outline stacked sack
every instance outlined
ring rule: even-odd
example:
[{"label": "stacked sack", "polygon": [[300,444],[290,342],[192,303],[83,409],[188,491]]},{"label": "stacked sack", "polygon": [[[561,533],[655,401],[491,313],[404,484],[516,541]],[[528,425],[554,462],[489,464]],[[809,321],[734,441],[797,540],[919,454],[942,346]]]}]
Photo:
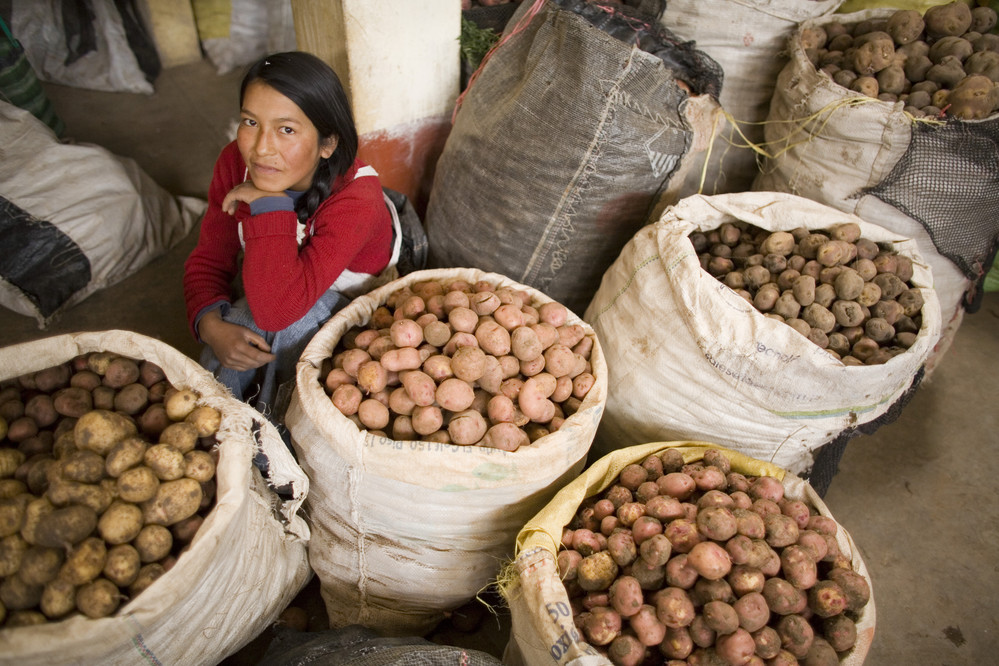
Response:
[{"label": "stacked sack", "polygon": [[965,313],[975,311],[981,295],[981,284],[999,241],[999,174],[995,157],[999,128],[997,66],[999,35],[994,34],[996,11],[986,7],[969,8],[966,3],[954,2],[929,8],[922,17],[916,10],[873,9],[803,22],[789,42],[790,61],[779,75],[765,129],[768,157],[752,189],[794,193],[850,213],[900,236],[913,239],[933,274],[933,287],[941,306],[944,334],[926,369],[932,370],[948,347]]}]

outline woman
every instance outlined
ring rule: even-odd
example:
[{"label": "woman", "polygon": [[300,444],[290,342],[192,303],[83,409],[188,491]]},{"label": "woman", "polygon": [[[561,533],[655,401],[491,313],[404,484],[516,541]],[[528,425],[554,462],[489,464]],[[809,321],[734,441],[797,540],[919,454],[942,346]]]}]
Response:
[{"label": "woman", "polygon": [[[352,298],[374,286],[379,276],[386,277],[397,259],[399,239],[376,172],[356,158],[358,138],[347,99],[336,73],[320,59],[302,51],[269,55],[250,67],[240,87],[241,117],[235,141],[225,147],[216,163],[198,243],[185,263],[184,287],[188,319],[194,336],[206,345],[200,360],[225,386],[279,424],[282,413],[275,413],[278,388],[293,379],[299,355],[320,326]],[[239,277],[245,297],[238,294]]]}]

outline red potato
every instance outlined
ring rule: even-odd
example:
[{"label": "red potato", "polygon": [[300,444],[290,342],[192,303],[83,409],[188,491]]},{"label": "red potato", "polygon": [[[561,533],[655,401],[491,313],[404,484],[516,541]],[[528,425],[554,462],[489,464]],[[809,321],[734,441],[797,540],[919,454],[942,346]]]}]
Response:
[{"label": "red potato", "polygon": [[[637,637],[630,634],[622,634],[614,639],[609,646],[607,650],[608,658],[617,666],[639,666],[645,658],[646,654],[646,648]],[[496,0],[486,0],[495,2]]]},{"label": "red potato", "polygon": [[427,406],[433,404],[436,398],[436,390],[437,386],[433,379],[424,372],[417,370],[401,372],[399,378],[403,386],[416,406]]},{"label": "red potato", "polygon": [[437,387],[435,393],[436,402],[441,408],[454,412],[460,412],[471,407],[475,397],[474,389],[466,380],[455,377],[443,380]]},{"label": "red potato", "polygon": [[694,645],[687,627],[675,627],[677,628],[666,627],[663,639],[660,644],[660,651],[667,659],[676,660],[684,660],[693,652]]},{"label": "red potato", "polygon": [[530,440],[528,434],[514,423],[499,423],[489,427],[482,439],[481,445],[512,452],[523,446],[530,445]]},{"label": "red potato", "polygon": [[717,655],[728,664],[743,665],[747,664],[754,654],[756,646],[753,638],[748,631],[740,627],[731,633],[718,636],[716,640],[715,648]]},{"label": "red potato", "polygon": [[447,424],[447,431],[453,443],[460,445],[472,445],[482,440],[488,428],[485,418],[479,412],[472,409],[467,409],[453,415]]},{"label": "red potato", "polygon": [[717,580],[725,577],[731,570],[732,562],[728,552],[720,545],[711,541],[704,541],[693,545],[688,554],[688,563],[704,578],[711,580]]},{"label": "red potato", "polygon": [[677,518],[664,527],[664,533],[669,539],[675,552],[682,553],[689,553],[694,546],[703,540],[695,522],[686,518]]},{"label": "red potato", "polygon": [[660,645],[665,638],[667,627],[658,620],[655,607],[644,603],[639,610],[629,618],[629,625],[634,632],[636,637],[643,646],[651,647]]},{"label": "red potato", "polygon": [[609,587],[609,599],[612,607],[624,618],[629,618],[640,611],[644,603],[643,590],[638,580],[632,576],[625,575],[617,578]]},{"label": "red potato", "polygon": [[676,518],[686,517],[686,513],[682,506],[682,503],[676,498],[663,495],[657,495],[648,499],[646,503],[646,514],[656,518],[665,524]]},{"label": "red potato", "polygon": [[616,564],[621,567],[625,567],[630,565],[634,562],[638,555],[638,548],[629,530],[620,530],[607,536],[607,550]]},{"label": "red potato", "polygon": [[608,645],[619,636],[622,628],[622,620],[619,614],[611,608],[598,606],[581,616],[582,631],[589,643],[598,646]]},{"label": "red potato", "polygon": [[674,628],[688,626],[693,621],[696,614],[693,603],[685,590],[675,587],[666,587],[653,595],[652,599],[656,609],[657,618],[666,626]]},{"label": "red potato", "polygon": [[722,635],[733,633],[740,625],[740,619],[736,611],[732,605],[720,600],[710,600],[703,605],[700,612],[704,618],[705,623],[713,630],[719,639]]},{"label": "red potato", "polygon": [[[425,360],[421,351],[415,347],[410,347],[406,346],[388,350],[383,353],[378,361],[385,370],[389,372],[399,372],[407,370],[420,369]],[[358,382],[363,383],[359,375]],[[410,320],[400,320],[403,321],[412,321]]]},{"label": "red potato", "polygon": [[665,578],[666,582],[669,586],[676,587],[683,589],[691,589],[695,584],[699,576],[698,571],[687,563],[687,553],[681,553],[672,557],[667,563],[665,567]]},{"label": "red potato", "polygon": [[562,305],[556,302],[550,302],[539,305],[538,310],[540,321],[555,327],[556,329],[566,324],[568,316],[568,310]]},{"label": "red potato", "polygon": [[807,590],[816,584],[818,577],[817,565],[807,550],[801,546],[792,544],[784,548],[780,553],[781,567],[784,579],[799,589]]},{"label": "red potato", "polygon": [[[655,536],[661,536],[663,532],[663,524],[657,519],[647,515],[642,515],[637,517],[631,526],[633,537],[637,545],[641,546],[645,541]],[[667,537],[667,544],[669,542]]]}]

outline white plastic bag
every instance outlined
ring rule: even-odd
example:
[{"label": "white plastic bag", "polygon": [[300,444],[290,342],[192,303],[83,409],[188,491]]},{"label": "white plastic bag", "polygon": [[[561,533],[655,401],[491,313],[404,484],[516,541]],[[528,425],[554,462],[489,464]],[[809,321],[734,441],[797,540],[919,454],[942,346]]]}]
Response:
[{"label": "white plastic bag", "polygon": [[[79,614],[61,622],[0,630],[0,664],[50,666],[54,664],[215,664],[242,648],[273,622],[312,576],[307,563],[308,526],[299,511],[308,493],[309,482],[274,428],[253,409],[235,398],[198,364],[162,342],[125,330],[61,335],[0,349],[0,382],[63,363],[88,352],[109,351],[158,364],[173,386],[190,388],[224,415],[218,438],[220,456],[216,473],[216,506],[210,511],[187,552],[182,553],[172,568],[112,616],[93,620]],[[269,477],[265,480],[254,465],[254,455],[266,457]],[[271,487],[282,488],[288,497],[282,500]]]}]

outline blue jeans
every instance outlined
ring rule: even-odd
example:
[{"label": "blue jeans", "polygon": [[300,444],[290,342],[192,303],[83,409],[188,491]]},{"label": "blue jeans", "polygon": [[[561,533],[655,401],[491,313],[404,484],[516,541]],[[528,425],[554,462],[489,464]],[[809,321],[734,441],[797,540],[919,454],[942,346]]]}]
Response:
[{"label": "blue jeans", "polygon": [[280,428],[294,385],[297,363],[305,348],[324,323],[348,303],[348,298],[335,291],[329,289],[300,320],[277,332],[264,331],[256,325],[245,298],[236,301],[222,317],[224,321],[246,327],[261,335],[268,343],[277,359],[261,367],[245,371],[238,371],[223,367],[210,346],[204,346],[199,362],[237,397],[254,407]]}]

